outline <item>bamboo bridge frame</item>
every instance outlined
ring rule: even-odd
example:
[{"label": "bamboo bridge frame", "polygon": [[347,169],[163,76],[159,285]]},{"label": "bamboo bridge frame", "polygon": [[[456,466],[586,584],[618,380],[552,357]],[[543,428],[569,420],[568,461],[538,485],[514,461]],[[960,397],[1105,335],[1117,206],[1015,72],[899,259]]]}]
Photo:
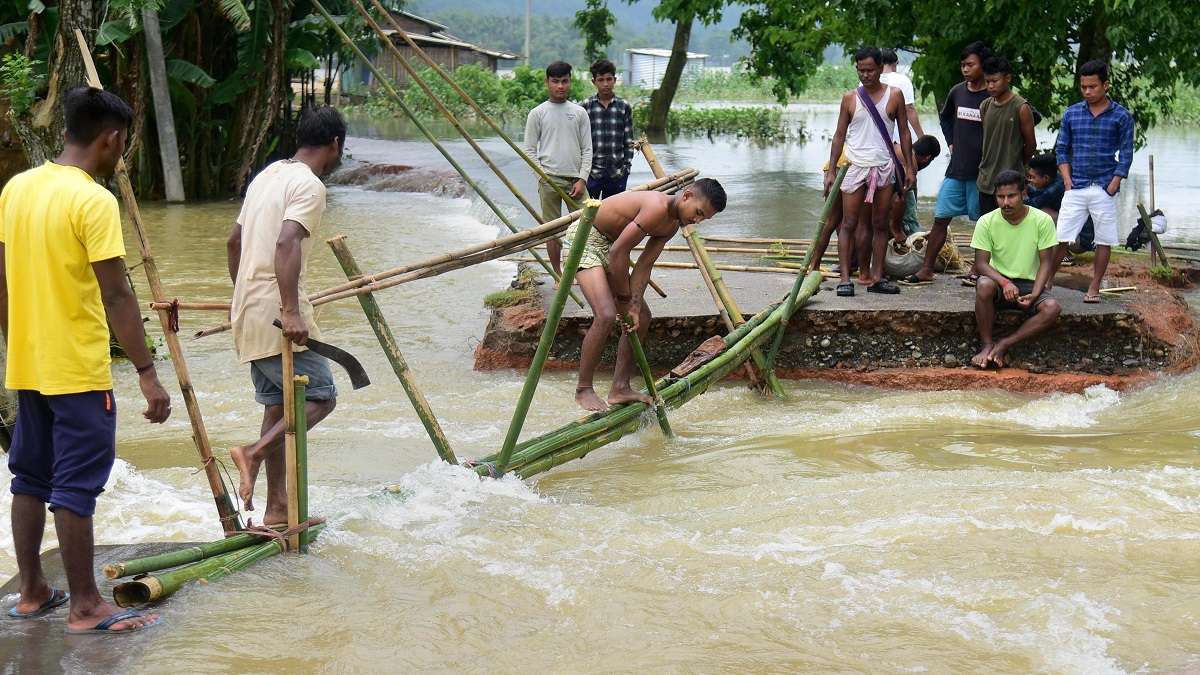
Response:
[{"label": "bamboo bridge frame", "polygon": [[[399,36],[526,164],[542,180],[555,188],[573,211],[547,223],[416,71],[361,0],[350,0],[370,28],[475,153],[533,218],[536,226],[520,230],[406,104],[393,83],[363,53],[319,0],[312,4],[338,36],[377,77],[381,88],[512,234],[497,239],[372,274],[363,274],[343,234],[327,240],[348,281],[309,295],[314,306],[355,296],[440,459],[469,467],[482,477],[497,478],[511,472],[526,478],[585,455],[638,430],[649,407],[654,409],[663,434],[672,435],[666,410],[680,407],[735,370],[743,369],[753,385],[766,396],[786,397],[773,368],[789,319],[818,290],[822,276],[810,246],[787,297],[746,320],[695,228],[684,226],[681,233],[726,328],[721,351],[683,375],[654,380],[635,332],[630,334],[635,355],[653,405],[635,402],[587,416],[522,443],[521,433],[568,299],[583,304],[571,288],[600,200],[588,199],[580,209],[468,94],[415,43],[378,0],[369,0],[376,13],[390,24],[391,34]],[[376,292],[524,251],[558,282],[537,347],[503,443],[496,453],[461,463],[401,351],[375,297]],[[124,164],[115,171],[118,188],[138,239],[142,266],[153,297],[148,306],[157,313],[185,403],[201,465],[208,480],[225,538],[211,543],[105,567],[108,578],[135,577],[117,587],[113,596],[122,606],[161,600],[194,579],[215,580],[275,554],[303,551],[324,524],[307,514],[307,478],[305,404],[306,378],[292,376],[291,343],[283,339],[284,377],[294,385],[285,389],[285,451],[289,497],[287,529],[280,533],[244,526],[215,460],[178,335],[179,311],[227,312],[229,302],[182,302],[166,295]],[[645,139],[636,143],[656,179],[631,189],[678,192],[694,182],[699,172],[690,168],[668,174]],[[560,277],[536,251],[538,246],[561,235],[578,220]],[[82,34],[77,32],[92,86],[101,87]],[[828,215],[845,172],[843,167],[826,202],[821,221]],[[196,332],[197,339],[230,329],[228,322]]]}]

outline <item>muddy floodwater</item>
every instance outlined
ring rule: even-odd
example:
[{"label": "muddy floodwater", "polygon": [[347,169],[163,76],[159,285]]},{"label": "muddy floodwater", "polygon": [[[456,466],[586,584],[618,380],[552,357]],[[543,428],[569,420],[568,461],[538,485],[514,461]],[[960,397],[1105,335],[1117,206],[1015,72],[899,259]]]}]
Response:
[{"label": "muddy floodwater", "polygon": [[[478,480],[472,472],[439,464],[355,301],[327,304],[318,315],[328,340],[360,356],[375,383],[355,393],[341,372],[339,408],[310,437],[312,511],[330,522],[309,556],[272,559],[217,583],[187,588],[159,608],[166,625],[144,634],[72,645],[62,667],[72,672],[794,672],[1188,672],[1200,668],[1200,417],[1200,376],[1167,377],[1141,390],[1122,394],[1100,387],[1080,394],[1031,397],[997,392],[904,392],[805,382],[788,382],[789,401],[765,402],[736,383],[726,383],[671,414],[678,438],[666,442],[652,423],[635,435],[532,480]],[[471,353],[487,319],[479,299],[512,279],[512,263],[495,262],[388,290],[379,297],[398,341],[460,458],[498,449],[521,385],[519,372],[473,373]],[[133,368],[116,363],[120,458],[95,516],[98,543],[210,540],[221,536],[180,403],[165,427],[143,423]],[[711,232],[804,237],[816,211],[824,141],[769,149],[703,140],[679,141],[659,153],[670,167],[692,165],[727,182],[731,208],[706,227]],[[363,269],[374,271],[492,238],[498,229],[473,200],[333,187],[321,238],[344,232]],[[223,242],[239,206],[236,202],[142,207],[170,295],[190,300],[228,297]],[[237,363],[228,334],[183,344],[217,454],[252,438],[260,423],[247,368]],[[1181,130],[1159,157],[1159,205],[1175,204],[1182,240],[1200,241],[1196,189],[1180,167],[1195,160],[1199,136]],[[525,429],[531,436],[576,418],[571,375],[551,372],[543,380]],[[423,143],[355,137],[348,144],[355,158],[426,166],[436,159]],[[342,278],[324,244],[313,247],[311,291]],[[10,529],[0,525],[0,579],[16,573]],[[220,314],[186,314],[182,334],[224,319]],[[12,497],[0,490],[0,521],[7,524]],[[177,392],[170,367],[162,366],[168,388]],[[633,180],[649,175],[639,162]]]}]

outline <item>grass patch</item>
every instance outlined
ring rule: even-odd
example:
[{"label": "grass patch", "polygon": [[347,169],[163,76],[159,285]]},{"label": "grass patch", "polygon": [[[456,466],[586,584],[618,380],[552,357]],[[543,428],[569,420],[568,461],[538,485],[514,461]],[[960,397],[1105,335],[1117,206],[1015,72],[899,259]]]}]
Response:
[{"label": "grass patch", "polygon": [[487,307],[495,309],[521,304],[534,298],[535,293],[532,289],[524,288],[510,289],[491,293],[485,296],[482,303]]},{"label": "grass patch", "polygon": [[[711,137],[718,135],[728,135],[763,142],[779,142],[806,136],[803,125],[787,123],[780,108],[752,107],[706,108],[679,107],[669,110],[666,130],[669,135],[705,135]],[[634,108],[634,125],[639,128],[644,128],[648,112],[648,106],[640,105]]]}]

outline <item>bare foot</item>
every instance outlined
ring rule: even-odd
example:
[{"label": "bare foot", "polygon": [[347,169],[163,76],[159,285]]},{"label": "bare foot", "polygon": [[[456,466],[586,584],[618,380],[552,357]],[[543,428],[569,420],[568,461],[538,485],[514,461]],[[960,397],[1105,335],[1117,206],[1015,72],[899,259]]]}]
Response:
[{"label": "bare foot", "polygon": [[914,274],[915,277],[921,281],[930,281],[935,280],[936,274],[932,272],[926,273],[922,270]]},{"label": "bare foot", "polygon": [[1006,364],[1004,360],[1006,356],[1007,346],[1000,342],[995,345],[991,350],[988,356],[989,361],[998,368],[1004,368]]},{"label": "bare foot", "polygon": [[[94,628],[110,616],[123,610],[115,605],[105,602],[101,602],[86,612],[76,612],[73,608],[68,617],[67,626],[70,631],[84,631]],[[109,627],[108,631],[116,633],[139,628],[155,623],[158,619],[158,615],[152,614],[145,615],[121,621]]]},{"label": "bare foot", "polygon": [[238,492],[245,506],[245,510],[250,511],[254,510],[252,501],[254,488],[262,459],[251,455],[248,447],[232,447],[229,452],[232,459],[239,471],[240,477]]},{"label": "bare foot", "polygon": [[856,282],[860,285],[868,286],[874,283],[874,280],[870,277],[865,277],[860,275],[856,278]]},{"label": "bare foot", "polygon": [[990,354],[993,348],[993,344],[985,344],[979,352],[975,356],[971,358],[971,364],[975,367],[981,369],[985,369],[989,366],[990,360]]},{"label": "bare foot", "polygon": [[607,400],[609,404],[614,406],[626,403],[641,402],[649,405],[653,405],[653,398],[646,394],[642,394],[634,391],[628,388],[615,388],[611,390]]},{"label": "bare foot", "polygon": [[17,603],[14,608],[16,612],[23,614],[28,614],[37,611],[45,603],[49,600],[52,592],[51,587],[43,580],[40,586],[35,592],[28,595],[21,594]]},{"label": "bare foot", "polygon": [[606,410],[609,407],[601,400],[592,387],[580,387],[576,389],[575,400],[583,409],[597,412]]},{"label": "bare foot", "polygon": [[286,505],[282,508],[278,508],[272,505],[268,504],[263,516],[263,524],[267,526],[282,524],[287,525],[288,519]]}]

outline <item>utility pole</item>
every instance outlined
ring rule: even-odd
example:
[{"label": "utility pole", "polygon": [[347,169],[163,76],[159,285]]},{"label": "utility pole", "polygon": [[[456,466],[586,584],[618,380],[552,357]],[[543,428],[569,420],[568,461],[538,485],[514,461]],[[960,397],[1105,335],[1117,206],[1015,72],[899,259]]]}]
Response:
[{"label": "utility pole", "polygon": [[165,66],[164,54],[158,17],[155,9],[147,8],[142,11],[143,29],[149,65],[149,72],[164,179],[166,201],[171,202],[181,202],[185,200],[176,134]]},{"label": "utility pole", "polygon": [[526,0],[525,5],[525,30],[524,53],[524,62],[527,67],[530,66],[531,54],[531,24],[532,0]]}]

